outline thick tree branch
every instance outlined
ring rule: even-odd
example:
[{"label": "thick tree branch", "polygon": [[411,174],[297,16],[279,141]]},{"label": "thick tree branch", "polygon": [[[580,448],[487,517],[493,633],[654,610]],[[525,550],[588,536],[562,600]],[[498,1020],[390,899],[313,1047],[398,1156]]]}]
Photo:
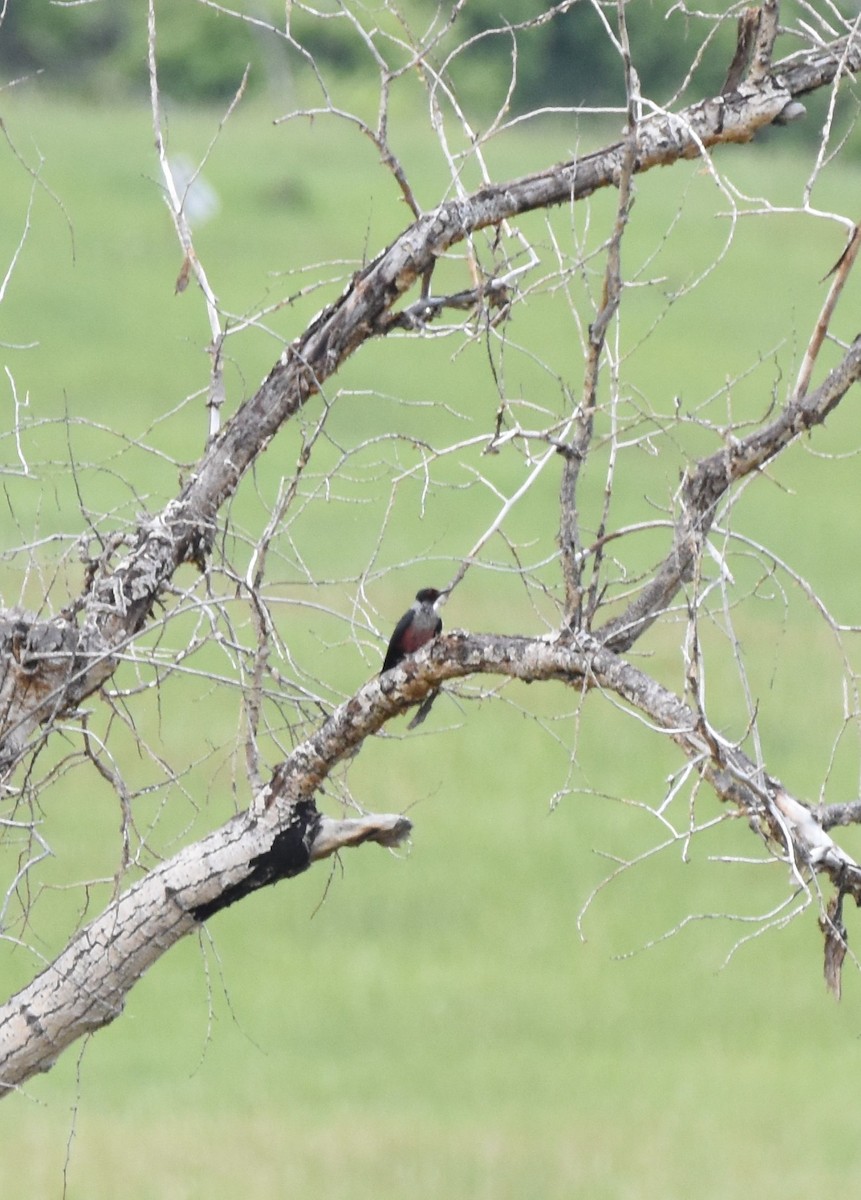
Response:
[{"label": "thick tree branch", "polygon": [[824,871],[844,893],[852,895],[861,906],[861,867],[829,837],[813,809],[792,796],[779,780],[753,761],[745,752],[706,727],[702,716],[654,679],[603,645],[599,639],[584,632],[562,636],[554,640],[488,635],[467,635],[456,632],[439,637],[430,649],[428,666],[420,655],[414,665],[415,684],[431,690],[450,678],[475,672],[497,673],[531,682],[553,679],[584,691],[598,688],[623,699],[671,737],[721,799],[738,807],[770,844],[798,869]]},{"label": "thick tree branch", "polygon": [[855,824],[861,824],[861,800],[831,804],[819,804],[813,811],[816,819],[825,831],[840,826],[847,826]]},{"label": "thick tree branch", "polygon": [[0,1098],[39,1072],[50,1070],[59,1054],[75,1040],[112,1022],[122,1011],[127,994],[145,971],[165,952],[214,913],[259,888],[300,874],[312,863],[343,848],[373,841],[386,846],[396,846],[410,834],[410,822],[400,815],[369,815],[359,819],[338,821],[319,814],[311,801],[264,812],[244,813],[148,873],[106,909],[102,915],[77,933],[59,957],[0,1010]]}]

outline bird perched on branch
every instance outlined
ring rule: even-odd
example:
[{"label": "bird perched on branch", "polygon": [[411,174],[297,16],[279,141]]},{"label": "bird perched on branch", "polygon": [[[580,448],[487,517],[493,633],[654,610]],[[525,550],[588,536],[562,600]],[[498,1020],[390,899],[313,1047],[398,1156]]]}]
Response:
[{"label": "bird perched on branch", "polygon": [[440,633],[443,623],[436,610],[436,604],[443,593],[433,588],[424,588],[417,593],[415,602],[407,612],[399,620],[391,637],[381,671],[386,672],[401,662],[406,656],[415,652]]}]

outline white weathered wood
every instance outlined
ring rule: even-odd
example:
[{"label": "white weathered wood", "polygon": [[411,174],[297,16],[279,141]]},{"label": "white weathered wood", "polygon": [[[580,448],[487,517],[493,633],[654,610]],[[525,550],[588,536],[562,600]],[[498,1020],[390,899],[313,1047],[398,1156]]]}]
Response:
[{"label": "white weathered wood", "polygon": [[194,912],[230,898],[232,888],[239,899],[257,864],[271,861],[277,837],[287,834],[290,853],[282,864],[275,853],[271,875],[255,887],[300,873],[312,862],[344,848],[372,840],[386,846],[398,845],[410,832],[410,822],[401,815],[369,815],[363,818],[337,821],[319,816],[312,805],[283,807],[273,806],[259,814],[242,814],[156,868],[120,896],[103,914],[76,934],[62,954],[0,1010],[0,1095],[6,1094],[33,1075],[50,1069],[59,1054],[73,1041],[113,1021],[122,1011],[127,993],[148,968],[177,941],[200,926]]}]

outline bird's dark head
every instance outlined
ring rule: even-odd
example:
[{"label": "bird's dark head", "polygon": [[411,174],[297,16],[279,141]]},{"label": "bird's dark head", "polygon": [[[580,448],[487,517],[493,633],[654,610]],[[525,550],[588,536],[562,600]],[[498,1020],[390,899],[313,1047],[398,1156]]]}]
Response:
[{"label": "bird's dark head", "polygon": [[424,588],[416,593],[416,601],[421,604],[425,603],[430,604],[434,604],[440,597],[443,593],[434,588]]}]

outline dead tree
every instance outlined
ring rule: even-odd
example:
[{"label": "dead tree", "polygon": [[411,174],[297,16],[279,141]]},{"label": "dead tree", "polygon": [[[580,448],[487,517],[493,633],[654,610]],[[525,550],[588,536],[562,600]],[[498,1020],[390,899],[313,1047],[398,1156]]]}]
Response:
[{"label": "dead tree", "polygon": [[[558,474],[557,619],[554,629],[531,635],[451,632],[333,707],[307,697],[304,732],[275,765],[263,770],[256,746],[273,626],[260,589],[267,551],[314,448],[307,442],[267,529],[259,531],[246,575],[221,575],[222,588],[243,594],[257,635],[246,680],[249,731],[246,748],[248,804],[231,819],[146,871],[73,936],[66,948],[0,1010],[0,1085],[8,1092],[51,1065],[68,1044],[117,1017],[130,988],[156,958],[214,914],[260,888],[294,876],[325,856],[366,841],[395,846],[411,832],[408,818],[390,814],[332,818],[315,803],[334,771],[394,718],[449,682],[487,676],[562,683],[579,696],[614,697],[676,744],[694,779],[705,781],[791,869],[796,885],[819,900],[815,878],[831,881],[830,900],[820,899],[830,981],[837,990],[845,944],[840,905],[847,894],[861,904],[861,869],[827,831],[858,816],[857,806],[816,807],[793,795],[756,754],[721,735],[709,719],[699,682],[698,603],[713,556],[708,540],[734,493],[804,434],[814,433],[861,377],[861,338],[842,346],[832,369],[813,379],[836,302],[858,249],[856,230],[832,278],[828,302],[813,333],[798,381],[752,429],[728,431],[720,448],[689,462],[665,523],[664,556],[625,592],[614,582],[609,550],[628,533],[603,520],[587,534],[580,499],[583,469],[595,445],[604,377],[618,366],[608,342],[626,289],[622,260],[635,186],[652,168],[703,159],[727,143],[745,144],[755,154],[757,132],[804,116],[803,97],[837,87],[861,68],[861,41],[856,28],[797,28],[803,47],[777,61],[778,6],[774,1],[744,13],[724,92],[674,110],[643,101],[619,3],[613,30],[628,94],[622,136],[604,148],[520,178],[486,181],[423,212],[381,125],[358,125],[375,143],[415,218],[350,278],[343,290],[284,349],[259,387],[223,423],[225,322],[197,253],[161,135],[155,21],[150,12],[150,72],[156,140],[168,200],[184,255],[178,288],[196,281],[212,326],[208,440],[174,499],[89,557],[83,587],[50,617],[13,607],[0,613],[0,766],[5,829],[36,838],[29,816],[34,763],[61,730],[78,729],[89,767],[110,780],[123,804],[122,779],[87,739],[88,706],[104,704],[124,658],[155,625],[180,608],[175,573],[191,563],[217,612],[212,562],[231,520],[230,504],[269,445],[312,404],[360,346],[395,332],[418,336],[453,313],[495,335],[528,294],[523,217],[580,203],[607,188],[616,194],[614,219],[605,237],[601,295],[582,335],[583,379],[569,390],[569,409],[535,430],[521,426],[502,402],[484,441],[492,453],[516,443],[528,446],[525,491],[542,472]],[[648,629],[679,610],[684,616],[687,695],[677,695],[626,656]],[[402,68],[380,66],[384,102],[398,71],[422,71],[437,116],[443,97],[459,111],[448,87],[443,53],[448,23],[415,44]],[[498,515],[459,562],[447,587],[456,588],[510,513],[520,492],[501,501]],[[439,263],[459,247],[470,274],[454,292],[435,287]],[[38,847],[23,854],[6,900],[24,892]],[[271,33],[302,51],[289,26]],[[518,249],[510,255],[497,249],[503,238]]]}]

